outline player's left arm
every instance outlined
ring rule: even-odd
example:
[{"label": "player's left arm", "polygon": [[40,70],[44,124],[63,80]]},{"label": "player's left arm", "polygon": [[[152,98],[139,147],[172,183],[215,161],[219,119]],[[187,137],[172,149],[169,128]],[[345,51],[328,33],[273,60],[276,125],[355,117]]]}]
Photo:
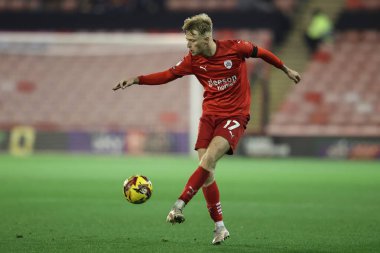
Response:
[{"label": "player's left arm", "polygon": [[290,79],[297,83],[301,80],[300,74],[296,71],[287,67],[278,57],[268,50],[265,49],[257,46],[254,46],[253,50],[252,55],[251,57],[258,58],[260,58],[278,68],[284,71]]}]

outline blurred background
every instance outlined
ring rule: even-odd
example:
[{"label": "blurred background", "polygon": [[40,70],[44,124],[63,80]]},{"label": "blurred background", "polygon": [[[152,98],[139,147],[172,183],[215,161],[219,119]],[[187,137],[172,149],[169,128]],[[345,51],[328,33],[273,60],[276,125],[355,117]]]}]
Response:
[{"label": "blurred background", "polygon": [[321,157],[348,159],[380,159],[380,0],[372,0],[146,0],[0,0],[0,152],[18,155],[46,152],[111,154],[193,154],[202,91],[194,78],[185,77],[159,87],[132,87],[121,92],[113,92],[112,88],[118,81],[131,76],[161,71],[172,67],[187,53],[186,44],[181,28],[184,19],[200,12],[207,12],[213,20],[216,39],[246,39],[274,52],[289,66],[301,73],[302,81],[296,86],[280,71],[257,59],[248,60],[252,97],[251,120],[238,149],[238,155],[279,157],[296,156]]}]

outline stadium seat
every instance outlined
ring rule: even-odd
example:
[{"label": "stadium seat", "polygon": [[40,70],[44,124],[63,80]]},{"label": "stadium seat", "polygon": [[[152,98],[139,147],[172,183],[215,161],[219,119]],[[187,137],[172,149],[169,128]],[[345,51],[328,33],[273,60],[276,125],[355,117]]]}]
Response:
[{"label": "stadium seat", "polygon": [[[334,50],[330,50],[331,60],[327,62],[322,62],[317,59],[313,59],[308,66],[301,82],[290,93],[278,111],[272,116],[267,132],[273,135],[336,135],[359,136],[363,134],[367,136],[378,136],[380,132],[380,104],[379,100],[380,94],[380,73],[378,69],[380,62],[379,47],[380,43],[380,33],[375,31],[366,31],[362,32],[352,31],[348,31],[337,34],[334,46]],[[291,127],[293,123],[298,123],[296,132]],[[305,114],[308,119],[305,123]]]}]

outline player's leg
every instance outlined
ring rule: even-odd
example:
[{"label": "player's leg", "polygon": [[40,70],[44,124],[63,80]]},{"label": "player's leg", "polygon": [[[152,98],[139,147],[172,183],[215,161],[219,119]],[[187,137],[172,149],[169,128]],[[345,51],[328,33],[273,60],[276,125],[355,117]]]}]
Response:
[{"label": "player's leg", "polygon": [[[229,233],[224,224],[223,220],[219,189],[214,177],[215,167],[214,172],[210,174],[202,188],[203,194],[207,204],[207,208],[211,218],[214,222],[215,226],[214,235],[212,242],[212,244],[219,244],[223,241],[229,237]],[[207,150],[205,149],[198,149],[198,155],[200,162]]]},{"label": "player's leg", "polygon": [[[214,175],[215,169],[214,167],[214,172],[210,174],[205,183],[203,184],[202,189],[203,194],[206,201],[208,211],[212,220],[214,221],[215,225],[215,227],[220,226],[224,226],[222,214],[222,210],[220,200],[220,195],[217,183],[216,183]],[[198,156],[200,162],[206,152],[206,149],[198,149]]]},{"label": "player's leg", "polygon": [[201,148],[197,150],[199,162],[201,161],[203,157],[207,150],[207,148]]},{"label": "player's leg", "polygon": [[201,160],[200,165],[194,172],[190,177],[182,193],[179,198],[175,203],[172,209],[169,213],[167,217],[167,221],[173,224],[176,223],[181,223],[185,220],[182,211],[185,206],[195,195],[198,191],[204,184],[209,177],[214,171],[217,162],[230,148],[229,144],[227,140],[220,136],[215,136],[212,140],[207,149]]},{"label": "player's leg", "polygon": [[220,202],[220,195],[217,183],[214,179],[213,182],[208,185],[204,186],[202,189],[207,205],[208,210],[211,218],[214,222],[215,228],[214,233],[214,237],[212,241],[213,244],[219,244],[227,238],[229,237],[229,233],[225,226],[223,219],[221,203]]},{"label": "player's leg", "polygon": [[[220,200],[220,196],[219,189],[214,176],[215,169],[214,167],[214,172],[210,173],[209,176],[204,184],[203,183],[202,190],[203,194],[206,201],[208,211],[212,220],[214,221],[216,227],[217,226],[224,226],[222,214],[222,210]],[[198,155],[200,162],[206,152],[206,149],[198,149]]]},{"label": "player's leg", "polygon": [[212,140],[207,149],[200,162],[200,165],[190,178],[183,191],[179,199],[183,200],[186,205],[204,184],[206,182],[210,175],[212,175],[216,166],[216,162],[231,148],[228,142],[225,138],[220,136],[215,136]]},{"label": "player's leg", "polygon": [[[202,187],[206,187],[213,183],[215,179],[214,178],[214,173],[210,173],[209,176]],[[201,161],[203,157],[207,150],[206,148],[202,148],[197,150],[198,154],[198,158],[200,162]],[[212,170],[215,171],[215,168]]]},{"label": "player's leg", "polygon": [[[218,187],[214,176],[215,172],[215,168],[214,167],[214,172],[210,173],[209,176],[204,184],[203,183],[202,190],[203,194],[206,201],[207,207],[208,210],[211,218],[214,222],[216,226],[219,225],[223,224],[222,210],[221,208],[220,199],[220,195]],[[206,152],[206,149],[199,149],[198,151],[198,155],[200,162]]]},{"label": "player's leg", "polygon": [[[204,193],[207,201],[210,214],[215,223],[214,237],[211,244],[219,244],[229,237],[229,232],[226,228],[223,221],[221,205],[220,204],[219,190],[217,185],[215,181],[209,180],[210,184],[203,188]],[[225,152],[228,154],[232,154],[236,148],[239,140],[243,133],[246,125],[250,117],[234,117],[227,119],[222,119],[217,122],[217,126],[214,132],[214,135],[223,138],[228,141],[230,149]]]},{"label": "player's leg", "polygon": [[228,141],[225,137],[219,136],[215,136],[210,143],[201,159],[200,163],[200,167],[201,167],[208,171],[213,172],[214,172],[216,166],[216,162],[224,155],[230,150],[230,145]]},{"label": "player's leg", "polygon": [[[195,145],[195,149],[200,151],[198,153],[202,157],[206,151],[207,148],[213,137],[214,127],[215,127],[214,120],[209,116],[202,116],[199,123],[199,129],[197,141]],[[182,199],[178,199],[173,206],[167,217],[167,221],[173,224],[176,223],[182,223],[185,219],[182,213],[185,203]],[[199,168],[193,173],[189,180],[190,181],[196,180],[200,176],[205,173],[209,173],[209,172]],[[204,177],[208,178],[208,174]],[[187,185],[190,183],[188,181]]]},{"label": "player's leg", "polygon": [[[220,195],[219,191],[218,186],[215,180],[214,175],[216,164],[219,159],[231,149],[230,144],[225,138],[220,136],[215,136],[209,147],[202,157],[201,162],[205,167],[208,164],[214,168],[213,172],[209,177],[206,182],[203,186],[202,190],[207,203],[207,207],[209,211],[211,217],[215,224],[214,237],[211,244],[219,244],[229,237],[229,233],[224,224],[223,219],[221,206],[220,201]],[[222,148],[218,152],[217,148]],[[217,144],[214,146],[212,145]]]}]

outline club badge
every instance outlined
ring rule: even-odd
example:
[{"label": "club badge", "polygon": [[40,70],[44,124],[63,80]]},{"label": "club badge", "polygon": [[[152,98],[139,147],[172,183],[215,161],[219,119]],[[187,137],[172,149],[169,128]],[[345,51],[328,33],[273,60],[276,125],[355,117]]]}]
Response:
[{"label": "club badge", "polygon": [[225,62],[224,60],[224,65],[227,69],[231,69],[232,67],[232,61],[230,60],[226,60]]}]

